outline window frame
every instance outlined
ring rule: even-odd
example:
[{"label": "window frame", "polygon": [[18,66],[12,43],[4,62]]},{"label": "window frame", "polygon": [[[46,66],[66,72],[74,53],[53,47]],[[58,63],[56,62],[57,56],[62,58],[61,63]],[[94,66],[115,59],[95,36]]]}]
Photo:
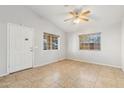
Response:
[{"label": "window frame", "polygon": [[[96,51],[100,51],[101,49],[101,32],[97,32],[95,33],[85,34],[81,34],[77,37],[79,37],[79,50],[87,50]],[[94,38],[92,37],[96,35],[98,35],[96,38],[98,39],[99,37],[99,42],[96,43],[96,41],[92,42],[91,43],[92,40],[88,42],[88,40],[81,41],[81,36],[86,37],[89,39],[90,38]],[[84,45],[81,46],[81,44],[84,44]],[[89,37],[88,38],[88,36],[89,36]],[[83,43],[81,43],[81,42],[82,42]]]},{"label": "window frame", "polygon": [[[43,35],[43,50],[59,50],[60,43],[59,45],[60,40],[59,42],[60,38],[59,40],[60,36],[58,35],[52,34],[44,32]],[[45,47],[45,43],[46,41],[46,45]]]}]

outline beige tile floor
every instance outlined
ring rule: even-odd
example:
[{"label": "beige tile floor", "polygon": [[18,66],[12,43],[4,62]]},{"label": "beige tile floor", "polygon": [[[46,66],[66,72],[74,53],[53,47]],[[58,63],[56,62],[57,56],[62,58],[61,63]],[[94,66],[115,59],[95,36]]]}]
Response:
[{"label": "beige tile floor", "polygon": [[3,77],[0,78],[0,87],[3,88],[95,88],[93,87],[100,88],[124,88],[124,73],[121,69],[105,66],[98,65],[86,63],[76,61],[68,60],[64,60],[59,62],[54,63],[44,66],[26,70],[14,73],[7,76]]}]

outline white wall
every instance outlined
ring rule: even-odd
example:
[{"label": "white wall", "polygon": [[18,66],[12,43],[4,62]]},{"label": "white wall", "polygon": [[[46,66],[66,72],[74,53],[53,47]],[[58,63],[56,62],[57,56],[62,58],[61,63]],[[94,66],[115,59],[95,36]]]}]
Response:
[{"label": "white wall", "polygon": [[[35,29],[35,47],[36,47],[34,51],[35,53],[35,66],[38,66],[53,62],[60,60],[65,58],[65,33],[63,32],[53,24],[49,22],[43,18],[43,19],[37,15],[29,9],[23,6],[0,6],[0,22],[5,23],[11,22],[9,23],[23,24],[27,26],[31,27]],[[47,32],[55,34],[60,35],[61,38],[60,43],[60,50],[54,50],[46,51],[42,50],[43,48],[43,40],[42,38],[43,32]],[[7,51],[6,49],[7,45],[6,46],[7,40],[6,41],[7,36],[7,32],[0,29],[0,75],[6,74],[6,69]]]},{"label": "white wall", "polygon": [[7,72],[6,66],[7,66],[6,60],[7,62],[6,54],[7,52],[6,48],[7,50],[6,41],[7,41],[6,34],[6,24],[0,22],[0,75],[7,74],[4,72]]},{"label": "white wall", "polygon": [[[99,64],[108,65],[118,67],[122,66],[121,65],[121,24],[117,24],[117,26],[115,23],[115,25],[107,27],[101,28],[97,28],[95,27],[87,29],[81,31],[81,30],[76,32],[70,33],[69,32],[67,36],[68,38],[68,51],[67,56],[68,54],[68,59],[73,59],[75,60],[87,62]],[[101,51],[95,51],[91,50],[93,51],[85,50],[79,50],[79,40],[78,35],[81,34],[94,33],[96,32],[101,32]]]},{"label": "white wall", "polygon": [[122,62],[122,68],[124,72],[124,18],[122,21],[122,28],[121,32],[122,30],[121,38],[122,36],[121,41],[121,50],[122,48],[121,53],[122,60],[121,58]]}]

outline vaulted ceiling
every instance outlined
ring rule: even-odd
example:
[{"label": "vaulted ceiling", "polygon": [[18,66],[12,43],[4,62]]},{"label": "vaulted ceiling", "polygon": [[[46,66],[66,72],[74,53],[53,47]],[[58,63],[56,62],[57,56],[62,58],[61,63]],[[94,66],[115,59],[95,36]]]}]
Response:
[{"label": "vaulted ceiling", "polygon": [[77,24],[73,24],[71,21],[65,22],[63,21],[68,18],[68,12],[69,12],[75,8],[80,6],[72,6],[56,5],[40,5],[38,6],[30,6],[31,9],[36,13],[42,17],[43,17],[50,21],[60,28],[67,32],[75,31],[84,29],[89,28],[96,27],[100,28],[101,27],[111,26],[115,24],[119,24],[124,16],[124,6],[112,5],[87,5],[83,6],[83,9],[88,10],[92,11],[91,12],[91,14],[90,21]]}]

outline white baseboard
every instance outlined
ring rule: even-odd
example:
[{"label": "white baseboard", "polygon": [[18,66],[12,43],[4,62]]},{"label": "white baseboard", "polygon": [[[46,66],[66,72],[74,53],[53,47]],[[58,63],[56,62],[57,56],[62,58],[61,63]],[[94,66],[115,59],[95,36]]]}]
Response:
[{"label": "white baseboard", "polygon": [[6,76],[10,74],[8,73],[4,73],[6,74],[1,74],[0,77]]},{"label": "white baseboard", "polygon": [[35,66],[32,67],[34,68],[47,65],[53,63],[55,63],[66,59],[64,58],[54,61],[50,62],[48,62],[44,64],[33,65]]},{"label": "white baseboard", "polygon": [[[121,68],[121,66],[117,66],[108,64],[104,64],[96,62],[92,62],[85,60],[81,60],[70,58],[68,58],[68,60],[72,60],[82,62],[94,64],[107,66],[118,68]],[[124,71],[124,70],[123,69],[123,71]]]}]

